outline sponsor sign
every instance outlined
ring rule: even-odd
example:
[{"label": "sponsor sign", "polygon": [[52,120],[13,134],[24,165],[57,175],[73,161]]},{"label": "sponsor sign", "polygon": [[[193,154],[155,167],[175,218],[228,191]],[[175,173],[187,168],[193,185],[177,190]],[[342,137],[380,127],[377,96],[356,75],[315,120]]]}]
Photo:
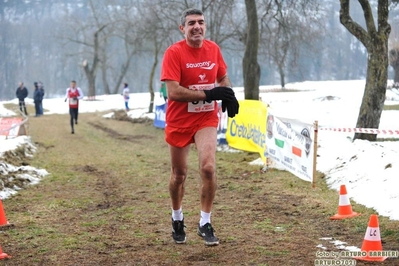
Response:
[{"label": "sponsor sign", "polygon": [[267,140],[266,140],[268,156],[275,162],[282,166],[288,171],[300,178],[306,181],[313,182],[313,154],[314,126],[297,120],[277,117],[273,115],[272,110],[269,109],[267,120]]},{"label": "sponsor sign", "polygon": [[262,159],[262,161],[266,163],[267,152],[266,145],[266,122],[265,120],[267,116],[267,105],[260,101],[256,100],[243,100],[239,102],[240,106],[239,113],[234,118],[230,118],[228,122],[228,126],[226,134],[226,138],[229,145],[230,146],[237,149],[253,152],[258,152]]}]

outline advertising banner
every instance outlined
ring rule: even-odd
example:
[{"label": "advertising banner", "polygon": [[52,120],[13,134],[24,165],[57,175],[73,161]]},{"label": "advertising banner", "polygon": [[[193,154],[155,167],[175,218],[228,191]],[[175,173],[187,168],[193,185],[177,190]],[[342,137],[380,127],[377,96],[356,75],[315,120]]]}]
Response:
[{"label": "advertising banner", "polygon": [[165,121],[166,113],[167,103],[165,103],[161,105],[156,105],[155,108],[155,112],[154,125],[155,127],[164,129],[165,127]]},{"label": "advertising banner", "polygon": [[313,146],[314,134],[314,126],[297,120],[277,117],[273,115],[273,111],[269,109],[267,119],[267,140],[266,140],[268,156],[274,161],[296,176],[306,181],[313,182],[313,166],[314,162],[313,158],[314,144]]},{"label": "advertising banner", "polygon": [[10,137],[16,137],[20,135],[24,135],[26,134],[24,125],[22,125],[23,119],[24,118],[0,118],[0,135],[2,135]]},{"label": "advertising banner", "polygon": [[233,118],[229,118],[227,131],[226,134],[226,138],[229,146],[241,150],[259,153],[262,159],[262,161],[266,163],[266,156],[267,152],[266,145],[266,127],[267,105],[260,101],[256,100],[241,100],[238,114]]}]

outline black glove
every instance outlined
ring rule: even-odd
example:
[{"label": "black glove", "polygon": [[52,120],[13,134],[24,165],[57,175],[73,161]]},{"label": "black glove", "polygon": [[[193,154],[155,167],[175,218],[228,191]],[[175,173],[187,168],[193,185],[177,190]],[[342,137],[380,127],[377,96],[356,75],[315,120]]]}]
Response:
[{"label": "black glove", "polygon": [[222,100],[232,101],[235,99],[235,95],[233,90],[229,87],[216,87],[210,90],[204,90],[204,91],[206,95],[206,101],[211,102],[209,101],[216,100]]},{"label": "black glove", "polygon": [[65,98],[64,102],[68,101],[67,100],[67,98]]},{"label": "black glove", "polygon": [[233,118],[237,113],[238,115],[239,109],[239,104],[235,97],[233,101],[222,101],[222,109],[223,113],[227,108],[228,117]]},{"label": "black glove", "polygon": [[222,101],[222,112],[225,112],[227,107],[227,101]]}]

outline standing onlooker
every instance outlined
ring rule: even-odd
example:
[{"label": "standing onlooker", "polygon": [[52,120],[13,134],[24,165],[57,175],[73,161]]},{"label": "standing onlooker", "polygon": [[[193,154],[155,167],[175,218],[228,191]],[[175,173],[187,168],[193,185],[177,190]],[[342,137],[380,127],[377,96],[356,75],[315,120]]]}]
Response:
[{"label": "standing onlooker", "polygon": [[38,83],[38,87],[42,95],[42,99],[39,103],[39,112],[40,110],[39,114],[42,115],[43,115],[43,105],[42,101],[44,97],[45,93],[43,85],[43,83],[39,81]]},{"label": "standing onlooker", "polygon": [[211,212],[216,191],[216,156],[218,113],[218,105],[216,100],[222,100],[222,111],[227,109],[229,117],[234,117],[238,112],[239,106],[227,74],[227,67],[219,47],[216,43],[205,39],[206,25],[204,16],[202,11],[197,9],[188,9],[183,12],[179,28],[185,39],[177,42],[168,48],[165,52],[162,64],[161,81],[166,82],[168,97],[168,107],[166,113],[165,139],[169,146],[171,166],[169,187],[172,209],[172,237],[177,244],[186,243],[186,237],[182,207],[188,164],[188,158],[191,143],[195,143],[197,150],[201,183],[200,188],[200,202],[201,210],[197,233],[205,240],[205,244],[210,246],[219,244],[219,240],[214,234],[214,230],[211,224]]},{"label": "standing onlooker", "polygon": [[28,115],[26,108],[25,101],[25,99],[28,95],[28,91],[26,87],[25,87],[23,82],[21,82],[20,81],[19,86],[16,91],[16,97],[17,97],[19,101],[19,105],[20,111],[25,113],[25,115]]},{"label": "standing onlooker", "polygon": [[34,82],[34,84],[35,88],[33,97],[35,106],[35,110],[36,114],[35,116],[37,117],[41,115],[40,106],[41,103],[43,99],[43,95],[41,90],[39,89],[38,82]]},{"label": "standing onlooker", "polygon": [[124,99],[125,105],[125,109],[128,113],[129,109],[130,111],[129,106],[130,92],[128,87],[128,83],[124,83],[124,88],[122,94]]},{"label": "standing onlooker", "polygon": [[166,103],[167,99],[167,93],[166,84],[165,82],[161,82],[160,93],[160,97],[163,97]]},{"label": "standing onlooker", "polygon": [[72,80],[70,84],[70,87],[66,89],[65,102],[69,99],[69,109],[70,117],[71,133],[74,134],[74,123],[78,125],[78,115],[79,99],[81,99],[84,97],[83,93],[79,87],[76,87],[76,81]]}]

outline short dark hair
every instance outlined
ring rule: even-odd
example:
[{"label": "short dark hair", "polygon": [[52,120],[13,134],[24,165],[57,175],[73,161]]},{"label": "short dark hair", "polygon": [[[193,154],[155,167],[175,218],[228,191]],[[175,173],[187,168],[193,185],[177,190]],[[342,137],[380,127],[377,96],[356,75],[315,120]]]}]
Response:
[{"label": "short dark hair", "polygon": [[76,85],[76,81],[74,80],[72,80],[71,83],[75,83]]},{"label": "short dark hair", "polygon": [[193,8],[191,8],[184,10],[182,13],[181,20],[180,22],[183,27],[185,25],[186,17],[190,15],[204,15],[204,14],[201,10]]},{"label": "short dark hair", "polygon": [[124,85],[125,88],[128,87],[128,83],[125,82]]}]

